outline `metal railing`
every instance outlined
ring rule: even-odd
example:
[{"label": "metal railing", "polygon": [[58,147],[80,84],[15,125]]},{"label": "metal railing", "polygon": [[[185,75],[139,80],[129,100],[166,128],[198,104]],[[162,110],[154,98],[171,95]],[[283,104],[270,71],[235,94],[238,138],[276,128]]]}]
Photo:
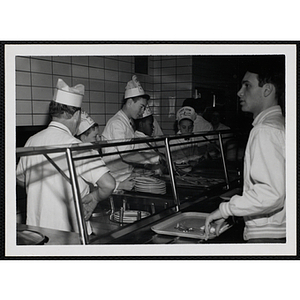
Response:
[{"label": "metal railing", "polygon": [[[226,188],[229,189],[229,181],[227,169],[226,160],[224,153],[223,142],[224,139],[223,134],[239,134],[237,131],[227,130],[220,132],[206,132],[182,135],[177,135],[161,136],[145,138],[139,138],[130,140],[112,141],[102,141],[97,143],[65,145],[50,146],[30,147],[23,147],[15,149],[17,157],[25,156],[38,155],[42,154],[67,180],[71,185],[74,199],[80,238],[82,244],[85,245],[89,243],[89,238],[83,214],[83,209],[74,162],[76,160],[81,160],[99,157],[99,155],[89,155],[78,157],[79,156],[73,157],[73,152],[83,151],[95,149],[101,150],[102,148],[111,147],[116,147],[130,144],[151,143],[152,147],[158,149],[164,148],[165,150],[167,166],[169,171],[171,187],[175,205],[175,210],[180,212],[180,200],[177,191],[171,147],[176,145],[170,145],[170,141],[178,139],[185,139],[203,137],[204,141],[194,140],[187,140],[187,142],[177,143],[176,146],[180,145],[205,142],[211,143],[215,141],[219,142],[223,166],[226,185]],[[70,175],[70,179],[49,156],[48,154],[55,153],[61,153],[65,153]],[[150,149],[146,147],[142,148],[104,153],[100,156],[107,156]],[[152,145],[158,142],[163,142],[163,145]],[[209,136],[217,136],[217,138],[206,138]]]}]

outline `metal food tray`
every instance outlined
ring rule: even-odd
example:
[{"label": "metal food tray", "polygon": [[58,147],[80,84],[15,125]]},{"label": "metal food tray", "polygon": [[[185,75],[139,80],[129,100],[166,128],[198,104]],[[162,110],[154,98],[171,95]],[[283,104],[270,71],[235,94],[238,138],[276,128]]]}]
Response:
[{"label": "metal food tray", "polygon": [[[204,231],[201,227],[205,226],[205,220],[209,213],[193,212],[184,212],[186,213],[181,213],[157,224],[151,227],[153,231],[159,234],[181,237],[197,239],[205,239],[205,235]],[[222,226],[220,230],[220,234],[224,232],[232,226],[226,223]],[[212,239],[216,237],[216,233],[210,233],[208,238]],[[216,223],[211,223],[211,227],[214,228],[216,227]],[[187,229],[186,231],[182,230],[185,228]]]}]

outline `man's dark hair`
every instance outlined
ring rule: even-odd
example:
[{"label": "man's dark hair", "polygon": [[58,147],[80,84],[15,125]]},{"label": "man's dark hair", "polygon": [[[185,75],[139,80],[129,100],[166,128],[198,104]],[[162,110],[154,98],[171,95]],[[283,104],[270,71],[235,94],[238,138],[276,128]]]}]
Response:
[{"label": "man's dark hair", "polygon": [[186,98],[183,102],[182,107],[186,106],[190,106],[190,107],[194,108],[195,112],[198,113],[202,113],[204,112],[206,108],[206,104],[204,100],[199,98],[200,99],[190,98]]},{"label": "man's dark hair", "polygon": [[70,119],[76,112],[77,111],[82,109],[79,107],[70,106],[53,101],[51,101],[49,105],[49,113],[52,118],[54,117],[61,118]]},{"label": "man's dark hair", "polygon": [[279,105],[281,105],[284,109],[285,95],[285,55],[258,55],[256,56],[252,56],[243,58],[242,69],[245,75],[247,71],[258,75],[259,86],[262,87],[264,84],[269,83],[273,84],[275,87],[276,93],[275,95]]},{"label": "man's dark hair", "polygon": [[151,119],[155,120],[154,119],[153,115],[150,115],[144,118],[138,119],[136,119],[134,120],[135,128],[135,130],[139,130],[142,123],[143,124],[147,119]]},{"label": "man's dark hair", "polygon": [[148,99],[147,97],[142,95],[143,96],[139,96],[127,98],[125,99],[123,96],[121,108],[126,104],[127,100],[131,99],[135,102],[136,102],[140,99],[142,98],[143,99],[149,100]]}]

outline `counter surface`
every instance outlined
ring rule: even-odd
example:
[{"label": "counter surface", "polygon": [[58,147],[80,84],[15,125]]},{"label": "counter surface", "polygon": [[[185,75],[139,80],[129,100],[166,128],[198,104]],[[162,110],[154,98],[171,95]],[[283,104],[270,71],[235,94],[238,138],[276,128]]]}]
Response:
[{"label": "counter surface", "polygon": [[17,224],[17,230],[28,230],[37,232],[45,236],[48,240],[45,241],[45,245],[80,245],[81,243],[80,238],[78,233],[72,232],[63,231],[46,228],[36,226],[21,224]]},{"label": "counter surface", "polygon": [[[229,219],[229,221],[233,226],[219,236],[213,239],[207,241],[201,240],[178,237],[156,234],[151,228],[152,226],[161,222],[167,218],[172,216],[177,213],[170,208],[168,213],[165,211],[152,216],[144,220],[139,221],[138,226],[136,223],[125,225],[122,229],[122,226],[115,223],[112,226],[119,226],[119,230],[112,234],[108,234],[101,237],[96,237],[92,239],[91,244],[98,244],[159,244],[182,243],[186,244],[203,243],[243,243],[243,233],[244,223],[242,218]],[[218,196],[206,197],[199,198],[198,200],[190,202],[182,203],[180,212],[198,212],[209,213],[217,209],[220,203],[224,201],[224,198],[222,194],[222,198]],[[111,222],[107,216],[98,217],[101,218],[100,224],[95,220],[94,226],[101,228],[105,231],[105,226],[109,226],[108,223]],[[227,195],[240,193],[241,190],[237,188],[230,191]]]}]

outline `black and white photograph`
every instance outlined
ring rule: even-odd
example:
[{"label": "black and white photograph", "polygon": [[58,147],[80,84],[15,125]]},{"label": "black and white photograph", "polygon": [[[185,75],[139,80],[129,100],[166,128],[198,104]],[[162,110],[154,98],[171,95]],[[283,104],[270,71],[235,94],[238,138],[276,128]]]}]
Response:
[{"label": "black and white photograph", "polygon": [[9,257],[82,257],[144,257],[199,257],[203,258],[234,257],[283,257],[296,255],[296,210],[296,64],[297,46],[292,43],[203,43],[199,42],[155,43],[148,42],[82,43],[34,43],[5,45],[5,104],[7,172],[6,176],[5,255]]},{"label": "black and white photograph", "polygon": [[90,297],[116,299],[232,299],[239,296],[245,299],[282,299],[297,296],[299,257],[298,151],[299,35],[299,17],[293,1],[278,3],[268,1],[187,1],[183,2],[165,1],[77,1],[4,1],[1,18],[1,97],[2,153],[1,250],[1,298],[6,299],[79,299]]}]

